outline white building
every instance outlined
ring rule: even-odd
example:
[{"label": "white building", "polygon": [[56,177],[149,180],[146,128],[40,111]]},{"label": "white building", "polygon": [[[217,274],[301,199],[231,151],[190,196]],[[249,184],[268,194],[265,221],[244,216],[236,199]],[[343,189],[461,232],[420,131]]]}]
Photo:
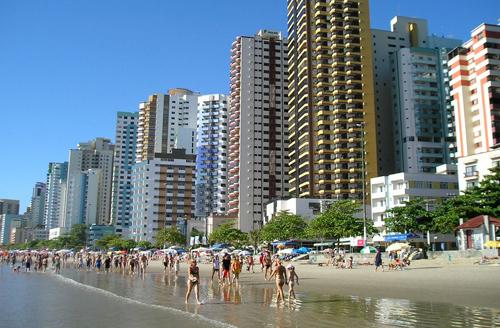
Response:
[{"label": "white building", "polygon": [[137,134],[136,157],[136,162],[146,161],[156,158],[156,154],[162,154],[171,153],[172,149],[185,149],[187,154],[194,154],[196,150],[196,138],[198,99],[199,94],[186,89],[177,88],[179,89],[170,89],[166,95],[162,93],[151,95],[147,101],[140,104]]},{"label": "white building", "polygon": [[132,177],[132,167],[136,159],[136,146],[138,117],[138,113],[134,112],[117,112],[116,134],[114,158],[113,171],[112,199],[111,218],[111,223],[115,226],[117,235],[128,236],[128,228],[131,215]]},{"label": "white building", "polygon": [[153,242],[158,231],[175,225],[183,231],[185,227],[179,227],[181,221],[183,224],[194,217],[195,205],[195,177],[196,155],[186,154],[184,150],[173,149],[172,153],[164,154],[159,158],[136,163],[133,169],[132,180],[132,215],[129,228],[129,237],[137,241],[147,240]]},{"label": "white building", "polygon": [[51,240],[57,238],[66,234],[70,232],[70,229],[62,227],[59,227],[55,228],[49,229],[48,240]]},{"label": "white building", "polygon": [[78,149],[71,149],[68,170],[66,197],[66,205],[64,218],[61,227],[71,228],[75,224],[108,224],[110,220],[112,179],[113,165],[114,147],[109,139],[101,138],[97,138],[89,142],[78,144]]},{"label": "white building", "polygon": [[437,173],[398,173],[387,176],[382,176],[371,179],[371,215],[375,227],[383,232],[385,226],[384,220],[387,216],[387,211],[395,207],[404,206],[404,202],[419,198],[423,198],[428,200],[430,210],[438,203],[445,199],[458,195],[458,177],[456,174],[456,167],[452,165],[444,165],[437,168]]},{"label": "white building", "polygon": [[500,167],[500,148],[491,151],[475,154],[458,158],[458,171],[459,187],[462,192],[471,187],[479,185],[479,182],[487,175],[491,174],[490,168]]},{"label": "white building", "polygon": [[278,213],[284,211],[289,212],[292,214],[298,215],[309,221],[313,219],[317,215],[321,213],[321,211],[325,209],[332,200],[321,199],[299,198],[291,198],[289,199],[281,199],[275,200],[271,202],[266,205],[266,210],[263,219],[264,224],[266,224]]},{"label": "white building", "polygon": [[198,98],[198,123],[197,140],[196,163],[196,217],[206,217],[212,213],[223,214],[227,211],[227,181],[228,177],[227,166],[228,142],[228,97],[220,94],[204,95]]},{"label": "white building", "polygon": [[44,225],[46,230],[58,227],[62,221],[64,214],[66,194],[68,164],[68,162],[59,163],[51,162],[49,164],[46,183],[47,187],[44,216]]},{"label": "white building", "polygon": [[449,96],[447,57],[447,51],[459,45],[462,41],[430,35],[427,20],[410,17],[396,16],[391,21],[391,30],[372,29],[373,56],[377,118],[377,141],[379,174],[384,175],[399,171],[410,172],[434,172],[435,167],[451,161],[450,148],[454,147],[451,136],[453,129],[453,122],[448,122],[452,117],[452,108],[448,106]]},{"label": "white building", "polygon": [[287,195],[289,187],[288,180],[288,158],[287,154],[288,142],[288,70],[287,43],[278,32],[262,30],[252,37],[240,36],[232,43],[231,70],[231,96],[229,115],[229,177],[228,214],[238,216],[238,228],[245,232],[260,228],[266,204],[274,199],[283,198]]}]

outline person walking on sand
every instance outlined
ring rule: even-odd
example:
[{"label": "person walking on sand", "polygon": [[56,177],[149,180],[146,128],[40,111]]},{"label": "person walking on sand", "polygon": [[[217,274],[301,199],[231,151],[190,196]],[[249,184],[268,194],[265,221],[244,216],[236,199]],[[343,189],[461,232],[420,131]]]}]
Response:
[{"label": "person walking on sand", "polygon": [[214,275],[217,274],[217,278],[219,282],[220,280],[220,262],[219,255],[217,254],[213,257],[212,262],[212,272],[211,281],[213,281]]},{"label": "person walking on sand", "polygon": [[199,268],[197,264],[196,260],[192,260],[190,265],[188,269],[188,273],[187,286],[188,287],[185,299],[185,303],[188,304],[188,301],[191,293],[194,287],[195,296],[197,304],[201,304],[199,297],[199,282],[200,284]]},{"label": "person walking on sand", "polygon": [[284,267],[279,259],[277,259],[275,263],[275,267],[269,278],[270,281],[273,277],[275,277],[277,293],[277,303],[281,302],[279,301],[284,301],[284,297],[283,286],[288,283],[287,282],[287,275],[285,267]]},{"label": "person walking on sand", "polygon": [[240,260],[236,257],[234,257],[231,265],[232,277],[232,283],[238,282],[239,284],[239,276],[241,272],[242,268],[242,265]]},{"label": "person walking on sand", "polygon": [[381,249],[377,249],[377,252],[375,258],[375,271],[379,270],[378,269],[378,267],[382,267],[382,272],[384,272],[384,269],[382,259],[382,254],[380,250]]},{"label": "person walking on sand", "polygon": [[294,289],[295,282],[298,286],[299,284],[299,278],[295,271],[295,267],[293,265],[289,264],[287,267],[288,271],[288,277],[289,281],[288,282],[289,292],[289,296],[288,300],[290,304],[291,298],[292,296],[295,301],[296,297]]},{"label": "person walking on sand", "polygon": [[264,256],[264,260],[263,258],[265,269],[265,279],[268,279],[268,273],[270,274],[272,270],[271,268],[272,262],[271,257],[269,253],[266,253]]},{"label": "person walking on sand", "polygon": [[222,268],[223,270],[222,279],[221,283],[225,284],[227,280],[228,285],[229,283],[230,285],[230,275],[231,263],[231,259],[230,255],[226,253],[223,257],[222,262]]}]

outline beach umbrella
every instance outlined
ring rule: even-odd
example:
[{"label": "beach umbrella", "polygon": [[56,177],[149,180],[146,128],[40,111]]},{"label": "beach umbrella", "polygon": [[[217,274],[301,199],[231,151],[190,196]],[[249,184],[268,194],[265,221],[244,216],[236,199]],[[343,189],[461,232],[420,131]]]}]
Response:
[{"label": "beach umbrella", "polygon": [[399,251],[403,249],[409,248],[410,246],[409,244],[405,243],[394,243],[392,244],[386,248],[387,253],[388,252],[395,251]]},{"label": "beach umbrella", "polygon": [[484,245],[484,247],[491,248],[500,248],[500,241],[491,240],[487,242]]},{"label": "beach umbrella", "polygon": [[365,254],[376,253],[377,251],[378,250],[374,247],[370,246],[365,246],[367,247],[362,248],[360,251],[361,254]]}]

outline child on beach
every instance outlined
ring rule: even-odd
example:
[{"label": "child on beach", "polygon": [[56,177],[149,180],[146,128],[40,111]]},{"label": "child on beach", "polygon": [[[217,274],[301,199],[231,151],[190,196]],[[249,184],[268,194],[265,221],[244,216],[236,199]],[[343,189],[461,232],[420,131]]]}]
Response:
[{"label": "child on beach", "polygon": [[231,265],[232,277],[232,283],[239,282],[239,276],[241,272],[242,267],[241,263],[238,258],[234,258]]},{"label": "child on beach", "polygon": [[295,271],[295,267],[291,264],[287,266],[289,273],[288,279],[289,279],[288,283],[289,289],[289,302],[291,301],[291,297],[293,297],[293,299],[296,299],[294,288],[295,282],[298,286],[299,284],[299,278]]}]

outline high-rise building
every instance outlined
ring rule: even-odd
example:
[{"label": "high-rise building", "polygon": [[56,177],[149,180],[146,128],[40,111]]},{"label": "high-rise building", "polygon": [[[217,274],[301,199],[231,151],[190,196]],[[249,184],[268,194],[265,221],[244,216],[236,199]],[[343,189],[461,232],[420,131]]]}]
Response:
[{"label": "high-rise building", "polygon": [[48,230],[59,227],[62,222],[65,207],[66,193],[68,166],[68,162],[59,163],[51,162],[49,164],[46,183],[47,188],[44,215],[44,225],[46,230]]},{"label": "high-rise building", "polygon": [[66,205],[64,219],[60,226],[69,229],[75,224],[110,224],[111,194],[113,164],[114,146],[109,139],[101,138],[97,138],[91,141],[83,143],[79,143],[77,149],[71,149],[68,170],[66,197]]},{"label": "high-rise building", "polygon": [[262,30],[252,37],[240,36],[232,43],[231,70],[231,88],[229,116],[229,148],[228,181],[229,189],[227,214],[238,216],[238,228],[245,232],[258,228],[262,223],[262,217],[267,203],[277,198],[285,197],[288,193],[288,159],[287,155],[288,103],[287,43],[278,32]]},{"label": "high-rise building", "polygon": [[38,227],[44,227],[45,205],[46,199],[47,187],[46,183],[41,182],[37,182],[34,186],[30,206],[30,211],[31,209],[30,218],[28,224],[31,228]]},{"label": "high-rise building", "polygon": [[148,101],[140,104],[137,135],[137,139],[136,162],[140,162],[153,159],[159,154],[163,154],[170,153],[172,149],[186,149],[186,153],[191,154],[195,154],[196,145],[197,99],[199,94],[186,89],[170,89],[167,95],[163,94],[155,94],[149,97]]},{"label": "high-rise building", "polygon": [[204,95],[198,98],[198,124],[197,139],[196,162],[196,210],[195,212],[197,217],[207,217],[211,214],[224,214],[227,209],[227,180],[228,176],[227,167],[228,141],[228,97],[220,94]]},{"label": "high-rise building", "polygon": [[427,20],[396,15],[391,21],[391,30],[372,29],[373,55],[375,87],[377,134],[378,166],[380,176],[398,172],[434,172],[436,166],[453,161],[453,149],[454,145],[453,124],[451,112],[447,60],[447,52],[462,42],[458,40],[429,35]]},{"label": "high-rise building", "polygon": [[24,215],[12,214],[0,214],[0,245],[6,245],[10,244],[11,229],[21,227],[24,219]]},{"label": "high-rise building", "polygon": [[458,156],[462,157],[489,151],[500,144],[500,54],[498,50],[500,46],[500,25],[482,24],[472,31],[472,38],[460,47],[449,53],[449,60],[454,110],[457,129],[457,146]]},{"label": "high-rise building", "polygon": [[0,199],[0,215],[5,214],[11,214],[18,215],[19,213],[19,200],[5,199]]},{"label": "high-rise building", "polygon": [[456,125],[456,130],[459,184],[461,190],[477,185],[484,176],[490,173],[487,169],[500,165],[500,43],[500,25],[482,24],[472,31],[471,39],[449,53],[449,63],[452,91],[454,114]]},{"label": "high-rise building", "polygon": [[132,183],[133,187],[132,200],[132,215],[129,228],[129,236],[137,241],[145,240],[154,242],[157,233],[160,229],[176,226],[182,230],[178,223],[185,223],[189,220],[194,218],[195,204],[195,177],[196,155],[186,154],[184,149],[173,149],[171,153],[162,154],[160,158],[139,162],[134,165]]},{"label": "high-rise building", "polygon": [[132,210],[131,206],[132,186],[132,168],[136,159],[135,155],[137,134],[138,113],[126,112],[117,112],[116,136],[114,156],[114,160],[112,194],[111,222],[115,227],[116,233],[124,236],[128,236],[128,228]]},{"label": "high-rise building", "polygon": [[353,199],[363,199],[368,203],[369,178],[376,176],[378,172],[372,61],[372,43],[371,38],[368,0],[343,0],[321,1],[288,0],[289,68],[289,82],[290,194],[302,198]]}]

